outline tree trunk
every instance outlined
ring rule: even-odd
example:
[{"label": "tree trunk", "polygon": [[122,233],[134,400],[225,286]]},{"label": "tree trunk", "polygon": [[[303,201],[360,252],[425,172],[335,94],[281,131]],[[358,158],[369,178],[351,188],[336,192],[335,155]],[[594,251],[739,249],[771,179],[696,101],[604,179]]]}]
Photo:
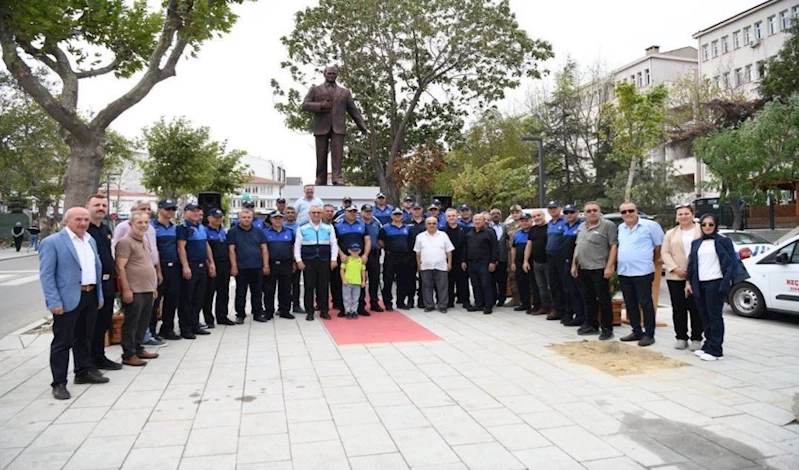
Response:
[{"label": "tree trunk", "polygon": [[94,134],[92,139],[84,141],[73,138],[68,139],[68,144],[70,148],[70,157],[65,179],[65,209],[77,206],[84,206],[89,196],[96,193],[99,186],[101,169],[105,154],[105,150],[102,144],[103,134]]},{"label": "tree trunk", "polygon": [[[731,201],[729,204],[731,208],[733,216],[733,222],[731,228],[735,230],[743,230],[743,212],[741,208],[736,201]],[[721,221],[718,222],[721,223]]]},{"label": "tree trunk", "polygon": [[630,162],[627,181],[625,186],[624,197],[624,202],[630,201],[632,197],[631,194],[635,173],[637,169],[638,159],[637,157],[633,157]]}]

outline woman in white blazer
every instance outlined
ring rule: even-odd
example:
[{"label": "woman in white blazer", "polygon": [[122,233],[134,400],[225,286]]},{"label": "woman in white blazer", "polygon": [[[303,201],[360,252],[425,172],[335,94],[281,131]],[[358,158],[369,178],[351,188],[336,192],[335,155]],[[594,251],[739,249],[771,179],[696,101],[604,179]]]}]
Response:
[{"label": "woman in white blazer", "polygon": [[[667,231],[664,238],[661,254],[666,273],[666,278],[672,305],[674,327],[677,341],[674,348],[682,350],[689,348],[692,352],[700,349],[702,344],[703,326],[698,308],[692,296],[686,297],[684,289],[687,277],[688,258],[690,253],[691,243],[702,235],[699,225],[694,222],[694,212],[691,206],[681,205],[676,208],[677,226]],[[690,315],[691,329],[690,346],[688,332],[688,319]]]}]

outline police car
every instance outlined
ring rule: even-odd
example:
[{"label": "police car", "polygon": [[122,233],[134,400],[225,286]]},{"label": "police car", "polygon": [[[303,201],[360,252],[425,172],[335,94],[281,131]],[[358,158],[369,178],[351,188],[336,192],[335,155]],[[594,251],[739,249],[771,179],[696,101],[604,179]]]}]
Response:
[{"label": "police car", "polygon": [[741,259],[744,259],[764,254],[774,248],[773,243],[761,237],[750,232],[725,229],[720,229],[718,233],[732,240],[735,251]]},{"label": "police car", "polygon": [[780,244],[775,246],[765,254],[749,257],[741,260],[749,274],[750,278],[733,286],[729,296],[728,301],[734,312],[741,316],[753,318],[761,318],[765,316],[767,311],[773,311],[799,315],[799,234]]}]

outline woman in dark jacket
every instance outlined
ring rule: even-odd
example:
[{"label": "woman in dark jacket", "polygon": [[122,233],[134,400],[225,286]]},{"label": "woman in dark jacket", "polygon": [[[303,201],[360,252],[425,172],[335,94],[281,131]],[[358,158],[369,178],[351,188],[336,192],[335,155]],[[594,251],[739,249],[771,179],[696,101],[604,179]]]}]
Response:
[{"label": "woman in dark jacket", "polygon": [[724,334],[724,324],[722,313],[725,300],[731,289],[737,270],[737,259],[731,239],[718,234],[718,222],[713,215],[705,214],[699,219],[702,237],[692,242],[687,271],[686,295],[693,295],[700,312],[704,326],[705,344],[695,354],[703,360],[710,361],[723,359],[722,345]]}]

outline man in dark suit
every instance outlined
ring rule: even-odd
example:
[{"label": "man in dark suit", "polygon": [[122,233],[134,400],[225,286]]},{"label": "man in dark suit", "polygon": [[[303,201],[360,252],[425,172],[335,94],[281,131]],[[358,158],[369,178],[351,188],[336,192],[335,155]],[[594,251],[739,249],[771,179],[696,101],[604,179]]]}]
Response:
[{"label": "man in dark suit", "polygon": [[50,364],[53,377],[52,390],[55,398],[61,400],[69,399],[70,395],[66,388],[70,349],[73,350],[74,359],[75,383],[105,383],[110,380],[94,369],[90,351],[90,343],[98,310],[103,308],[104,302],[102,279],[102,267],[95,240],[86,232],[90,222],[89,211],[82,207],[73,207],[66,211],[64,218],[65,228],[56,234],[43,240],[40,249],[40,279],[47,307],[53,315],[53,339],[50,350]]},{"label": "man in dark suit", "polygon": [[343,149],[346,132],[346,114],[350,115],[362,133],[366,134],[367,130],[361,114],[355,103],[350,90],[336,84],[338,69],[332,65],[324,70],[325,83],[311,88],[305,98],[302,106],[305,111],[313,113],[313,131],[316,141],[317,168],[316,175],[316,185],[327,185],[327,156],[332,144],[332,181],[334,185],[344,185],[342,173]]}]

